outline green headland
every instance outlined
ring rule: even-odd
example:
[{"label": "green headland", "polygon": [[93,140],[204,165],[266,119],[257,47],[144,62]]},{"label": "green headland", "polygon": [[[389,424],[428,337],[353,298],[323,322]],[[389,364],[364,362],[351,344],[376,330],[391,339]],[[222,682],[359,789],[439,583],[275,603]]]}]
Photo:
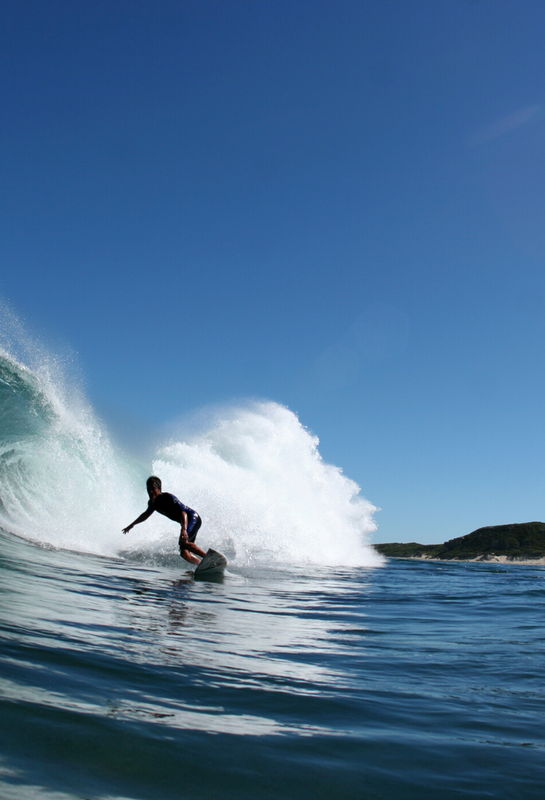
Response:
[{"label": "green headland", "polygon": [[437,545],[424,545],[416,543],[390,543],[374,545],[375,549],[384,556],[398,558],[415,558],[449,560],[484,560],[496,557],[505,557],[509,560],[533,560],[545,558],[545,522],[529,522],[483,527],[468,534]]}]

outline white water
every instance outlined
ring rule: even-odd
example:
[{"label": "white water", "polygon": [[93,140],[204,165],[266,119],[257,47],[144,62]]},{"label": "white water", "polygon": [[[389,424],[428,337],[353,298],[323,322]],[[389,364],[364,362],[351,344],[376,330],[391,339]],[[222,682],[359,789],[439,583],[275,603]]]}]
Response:
[{"label": "white water", "polygon": [[[309,433],[290,410],[271,401],[222,411],[199,433],[160,448],[148,471],[161,476],[164,490],[172,492],[202,515],[203,525],[198,542],[203,547],[212,546],[225,552],[233,563],[244,564],[268,561],[338,565],[377,565],[383,562],[367,543],[366,537],[376,528],[372,518],[375,508],[359,495],[359,487],[338,468],[324,462],[318,451],[318,439]],[[1,498],[0,523],[5,529],[48,546],[109,555],[165,557],[177,559],[177,525],[157,514],[125,536],[120,531],[146,508],[145,472],[115,449],[81,392],[70,388],[56,361],[41,349],[34,349],[35,361],[32,370],[1,350],[2,426],[0,433],[0,460]]]},{"label": "white water", "polygon": [[357,484],[343,475],[341,470],[323,461],[318,451],[318,439],[306,430],[292,411],[273,402],[263,402],[225,412],[205,431],[186,442],[175,442],[161,449],[152,470],[163,479],[163,489],[182,493],[184,502],[198,510],[206,524],[198,541],[215,546],[241,563],[270,559],[284,562],[357,565],[382,563],[380,559],[365,543],[365,536],[376,528],[371,516],[376,509],[360,496]]}]

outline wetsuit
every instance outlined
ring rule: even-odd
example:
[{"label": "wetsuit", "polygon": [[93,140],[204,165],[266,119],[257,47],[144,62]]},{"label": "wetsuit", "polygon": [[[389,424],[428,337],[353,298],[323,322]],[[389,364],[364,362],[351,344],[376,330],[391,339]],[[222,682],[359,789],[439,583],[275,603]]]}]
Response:
[{"label": "wetsuit", "polygon": [[183,530],[183,517],[182,512],[186,513],[188,518],[187,531],[189,542],[194,542],[198,531],[201,527],[202,521],[198,513],[184,504],[176,497],[172,494],[167,492],[163,492],[148,502],[148,510],[156,511],[181,525]]}]

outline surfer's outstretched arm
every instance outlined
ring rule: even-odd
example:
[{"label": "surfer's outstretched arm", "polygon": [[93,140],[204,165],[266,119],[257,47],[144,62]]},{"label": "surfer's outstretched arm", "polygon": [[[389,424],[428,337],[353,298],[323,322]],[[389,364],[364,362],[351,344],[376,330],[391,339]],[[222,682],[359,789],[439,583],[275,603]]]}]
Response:
[{"label": "surfer's outstretched arm", "polygon": [[121,531],[126,534],[136,525],[144,521],[150,517],[153,512],[153,510],[148,509],[139,516],[139,517],[128,526]]}]

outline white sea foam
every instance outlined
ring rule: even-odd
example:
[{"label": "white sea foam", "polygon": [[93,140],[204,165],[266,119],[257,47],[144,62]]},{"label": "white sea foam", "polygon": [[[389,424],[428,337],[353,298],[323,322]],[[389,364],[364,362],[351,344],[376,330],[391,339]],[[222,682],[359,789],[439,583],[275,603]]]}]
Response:
[{"label": "white sea foam", "polygon": [[381,563],[380,559],[366,543],[366,536],[375,529],[373,514],[377,509],[359,495],[359,487],[336,467],[324,462],[318,451],[318,439],[305,429],[293,412],[275,402],[262,402],[224,412],[203,432],[186,441],[173,442],[162,448],[153,464],[153,470],[163,479],[163,489],[181,493],[183,501],[199,510],[204,522],[199,541],[219,548],[240,563],[268,560],[301,563],[368,565]]},{"label": "white sea foam", "polygon": [[[318,451],[318,441],[290,410],[272,401],[223,410],[198,433],[173,440],[161,447],[148,469],[162,478],[164,491],[171,491],[202,515],[203,527],[198,540],[202,547],[212,546],[225,552],[234,564],[273,562],[360,565],[376,565],[383,562],[365,540],[374,529],[373,514],[376,509],[359,495],[359,487],[338,468],[324,462]],[[41,349],[31,370],[4,350],[0,352],[2,407],[2,424],[0,432],[0,524],[7,530],[51,546],[108,555],[124,551],[127,556],[171,557],[177,565],[177,525],[157,514],[124,537],[120,530],[146,509],[145,468],[129,461],[114,448],[82,393],[71,388],[55,361]]]}]

